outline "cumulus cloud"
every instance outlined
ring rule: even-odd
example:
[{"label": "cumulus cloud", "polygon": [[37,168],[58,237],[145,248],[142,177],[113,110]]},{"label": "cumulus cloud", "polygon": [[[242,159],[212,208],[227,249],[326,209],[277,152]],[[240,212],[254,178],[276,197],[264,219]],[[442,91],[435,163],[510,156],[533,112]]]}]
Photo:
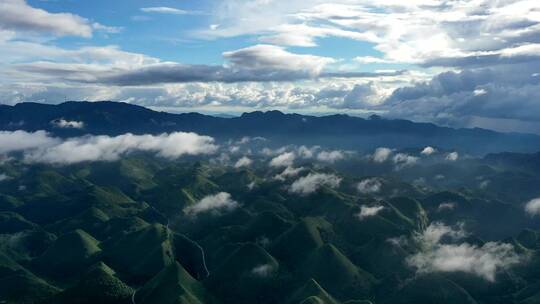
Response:
[{"label": "cumulus cloud", "polygon": [[410,166],[416,164],[419,159],[418,157],[413,156],[403,153],[398,153],[393,157],[392,161],[396,164],[396,168],[399,169]]},{"label": "cumulus cloud", "polygon": [[80,121],[70,121],[63,119],[59,119],[51,121],[51,124],[59,128],[69,128],[80,129],[84,128],[84,122]]},{"label": "cumulus cloud", "polygon": [[536,216],[540,215],[540,198],[536,198],[531,200],[525,204],[525,211],[528,215],[532,216]]},{"label": "cumulus cloud", "polygon": [[367,194],[372,194],[380,192],[382,186],[382,182],[380,178],[367,178],[369,179],[365,179],[358,183],[357,188],[357,189],[360,193]]},{"label": "cumulus cloud", "polygon": [[18,151],[23,151],[25,160],[29,162],[41,162],[59,164],[68,164],[87,161],[113,161],[126,154],[137,151],[153,152],[162,157],[175,158],[185,155],[193,155],[214,153],[218,147],[214,142],[213,138],[192,133],[179,132],[157,135],[140,135],[126,134],[113,137],[107,136],[88,136],[72,138],[63,140],[49,136],[45,131],[30,133],[23,131],[1,131],[0,136],[0,153],[6,153]]},{"label": "cumulus cloud", "polygon": [[322,151],[317,154],[317,160],[325,162],[328,162],[333,163],[340,160],[344,159],[345,157],[344,153],[341,151],[336,150],[332,151]]},{"label": "cumulus cloud", "polygon": [[379,163],[385,162],[390,156],[392,154],[392,150],[388,148],[382,147],[376,149],[372,156],[373,161]]},{"label": "cumulus cloud", "polygon": [[283,171],[281,173],[274,176],[274,179],[282,181],[286,180],[288,178],[297,176],[298,174],[304,170],[306,169],[302,167],[296,168],[289,166]]},{"label": "cumulus cloud", "polygon": [[31,6],[24,0],[3,0],[0,4],[0,29],[35,32],[38,33],[46,33],[60,36],[69,35],[87,37],[92,36],[92,27],[86,19],[76,15],[68,13],[50,13],[44,10],[35,8]]},{"label": "cumulus cloud", "polygon": [[294,153],[292,152],[285,152],[275,157],[270,161],[269,165],[272,167],[288,167],[292,166],[296,157]]},{"label": "cumulus cloud", "polygon": [[469,273],[491,282],[495,282],[497,272],[508,268],[521,262],[523,258],[517,254],[511,244],[507,244],[494,242],[488,242],[480,246],[467,243],[457,243],[461,239],[468,234],[461,227],[455,228],[439,223],[433,223],[424,231],[415,237],[415,241],[421,246],[420,252],[412,255],[407,258],[407,263],[411,266],[417,269],[418,273],[442,272],[460,272]]},{"label": "cumulus cloud", "polygon": [[324,186],[332,188],[338,187],[342,179],[334,174],[310,173],[306,176],[300,178],[293,183],[290,188],[290,192],[302,195],[307,195],[316,192],[320,188]]},{"label": "cumulus cloud", "polygon": [[4,173],[0,173],[0,182],[10,179],[10,177]]},{"label": "cumulus cloud", "polygon": [[434,148],[430,146],[426,147],[421,151],[422,156],[423,155],[424,155],[428,156],[433,154],[437,152],[438,151]]},{"label": "cumulus cloud", "polygon": [[376,215],[384,209],[384,207],[379,205],[375,206],[361,206],[361,208],[360,212],[355,216],[361,220],[365,219],[365,218],[374,216]]},{"label": "cumulus cloud", "polygon": [[236,168],[248,167],[254,162],[251,159],[245,156],[244,156],[237,161],[234,166]]},{"label": "cumulus cloud", "polygon": [[446,155],[446,160],[453,161],[457,161],[459,157],[459,156],[458,152],[451,152]]},{"label": "cumulus cloud", "polygon": [[221,192],[214,195],[209,195],[205,197],[193,205],[187,207],[183,209],[184,213],[191,216],[197,216],[198,214],[205,213],[209,212],[214,215],[218,215],[224,212],[231,211],[239,207],[241,205],[232,199],[230,194],[225,192]]}]

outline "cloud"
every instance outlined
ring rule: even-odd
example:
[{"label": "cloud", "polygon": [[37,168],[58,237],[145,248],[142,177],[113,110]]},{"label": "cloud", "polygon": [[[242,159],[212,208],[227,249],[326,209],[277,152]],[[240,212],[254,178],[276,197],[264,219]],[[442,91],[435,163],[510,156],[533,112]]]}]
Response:
[{"label": "cloud", "polygon": [[177,132],[159,135],[140,135],[126,134],[113,137],[107,136],[88,136],[71,138],[64,140],[51,137],[44,131],[30,133],[23,131],[16,131],[12,132],[0,132],[0,153],[19,151],[24,151],[24,160],[30,162],[38,162],[58,164],[69,164],[88,161],[113,161],[118,159],[122,156],[137,151],[155,152],[158,156],[169,158],[175,158],[185,155],[194,155],[214,153],[218,147],[214,142],[213,138],[192,133]]},{"label": "cloud", "polygon": [[437,152],[438,151],[434,148],[430,146],[426,147],[421,151],[422,156],[423,155],[424,155],[428,156],[433,154]]},{"label": "cloud", "polygon": [[366,194],[370,194],[377,193],[381,190],[382,184],[382,183],[381,179],[377,178],[367,178],[369,179],[365,179],[358,183],[357,188],[357,190],[361,193]]},{"label": "cloud", "polygon": [[10,179],[10,177],[4,173],[0,173],[0,182]]},{"label": "cloud", "polygon": [[360,212],[355,216],[361,220],[365,219],[365,218],[374,216],[376,215],[384,209],[384,207],[379,205],[380,206],[361,206],[361,208]]},{"label": "cloud", "polygon": [[290,187],[290,192],[302,195],[307,195],[316,192],[320,188],[324,186],[332,188],[338,187],[342,179],[334,174],[310,173],[306,176],[300,178],[294,182]]},{"label": "cloud", "polygon": [[382,147],[376,149],[371,158],[372,158],[374,162],[380,163],[384,162],[389,158],[392,153],[392,150],[388,148]]},{"label": "cloud", "polygon": [[333,151],[322,151],[317,154],[317,160],[325,162],[333,163],[340,160],[342,160],[346,157],[342,151],[335,150]]},{"label": "cloud", "polygon": [[292,166],[296,157],[294,153],[292,152],[285,152],[275,157],[270,161],[269,165],[272,167],[288,167]]},{"label": "cloud", "polygon": [[80,121],[70,121],[63,119],[57,119],[50,122],[56,127],[61,128],[71,128],[80,129],[84,128],[84,122]]},{"label": "cloud", "polygon": [[457,161],[459,157],[459,156],[458,152],[452,152],[447,154],[445,159],[451,161]]},{"label": "cloud", "polygon": [[417,163],[419,159],[418,157],[413,156],[403,153],[398,153],[393,157],[392,161],[396,164],[397,168],[397,169],[401,169],[405,167],[411,166]]},{"label": "cloud", "polygon": [[531,216],[535,216],[540,215],[540,198],[536,198],[531,200],[525,204],[525,208],[524,208],[526,213]]},{"label": "cloud", "polygon": [[254,162],[251,159],[245,156],[244,156],[237,161],[234,166],[236,168],[248,167]]},{"label": "cloud", "polygon": [[456,208],[456,204],[452,202],[444,202],[446,203],[442,203],[438,206],[437,211],[441,212],[442,211],[448,210],[452,210]]},{"label": "cloud", "polygon": [[201,213],[205,213],[209,212],[214,215],[218,215],[224,212],[231,211],[239,207],[241,205],[232,199],[230,194],[225,192],[221,192],[214,195],[209,195],[205,197],[193,205],[187,207],[182,210],[189,216],[196,216]]},{"label": "cloud", "polygon": [[508,244],[493,242],[488,242],[480,246],[467,243],[454,243],[466,236],[466,232],[460,226],[458,229],[450,227],[440,223],[433,223],[427,227],[425,231],[415,237],[415,241],[423,248],[419,252],[408,257],[406,262],[411,266],[416,268],[418,273],[445,272],[461,272],[468,273],[482,278],[490,282],[494,282],[498,271],[506,269],[521,262],[523,258],[516,253],[512,245]]},{"label": "cloud", "polygon": [[288,178],[297,176],[298,174],[304,170],[306,169],[302,167],[296,168],[289,166],[282,172],[274,176],[274,179],[282,181],[286,180]]},{"label": "cloud", "polygon": [[53,146],[59,144],[61,140],[54,138],[50,137],[48,133],[44,131],[28,132],[20,130],[15,131],[0,131],[0,153],[6,153],[38,148],[45,148]]},{"label": "cloud", "polygon": [[31,6],[24,0],[3,0],[0,4],[0,29],[34,32],[39,33],[52,34],[58,36],[64,36],[68,35],[77,36],[88,37],[92,36],[92,27],[87,20],[79,16],[68,13],[50,13],[44,10],[35,8]]},{"label": "cloud", "polygon": [[162,7],[164,6],[160,7],[145,7],[140,9],[142,12],[151,13],[171,14],[176,15],[180,15],[197,14],[197,12],[183,10],[175,8],[167,7]]},{"label": "cloud", "polygon": [[257,266],[252,269],[251,273],[256,276],[264,278],[271,276],[275,271],[275,266],[270,264],[263,264]]}]

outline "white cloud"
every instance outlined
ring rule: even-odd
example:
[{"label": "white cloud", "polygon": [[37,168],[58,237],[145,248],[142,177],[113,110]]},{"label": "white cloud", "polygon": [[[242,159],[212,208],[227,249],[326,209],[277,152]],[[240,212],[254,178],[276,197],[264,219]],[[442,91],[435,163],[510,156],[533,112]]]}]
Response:
[{"label": "white cloud", "polygon": [[475,89],[473,92],[473,93],[475,96],[479,96],[484,95],[488,93],[487,90],[483,89]]},{"label": "white cloud", "polygon": [[344,159],[345,157],[344,153],[341,151],[335,150],[333,151],[322,151],[317,154],[317,160],[327,162],[333,163],[340,160]]},{"label": "white cloud", "polygon": [[426,147],[421,151],[422,156],[423,155],[427,155],[428,156],[433,154],[437,152],[438,151],[434,148],[430,146]]},{"label": "white cloud", "polygon": [[373,161],[379,163],[385,162],[390,156],[392,154],[392,150],[388,148],[382,147],[376,149],[372,156]]},{"label": "white cloud", "polygon": [[263,265],[259,265],[253,268],[251,272],[255,275],[261,277],[265,278],[271,276],[275,271],[275,266],[271,264],[261,264]]},{"label": "white cloud", "polygon": [[219,215],[220,213],[233,210],[239,207],[239,203],[233,200],[232,199],[230,194],[225,192],[221,192],[214,195],[209,195],[205,197],[193,205],[186,207],[183,211],[188,215],[192,216],[196,216],[201,213],[210,212],[215,215]]},{"label": "white cloud", "polygon": [[150,13],[158,13],[167,14],[182,15],[193,14],[193,12],[169,7],[165,7],[161,6],[163,7],[146,7],[139,9],[143,12]]},{"label": "white cloud", "polygon": [[444,202],[446,203],[441,203],[438,207],[437,211],[442,212],[440,211],[451,210],[455,209],[456,205],[455,203],[451,202]]},{"label": "white cloud", "polygon": [[325,186],[332,188],[338,187],[342,179],[334,174],[310,173],[306,176],[300,178],[293,183],[290,188],[290,192],[295,193],[302,195],[307,195],[317,191],[320,187]]},{"label": "white cloud", "polygon": [[48,133],[44,131],[28,132],[19,130],[17,131],[0,131],[0,153],[6,153],[31,149],[51,147],[60,143],[60,140],[55,138],[50,137]]},{"label": "white cloud", "polygon": [[292,166],[296,157],[294,153],[292,152],[285,152],[275,157],[270,161],[269,165],[272,167],[288,167]]},{"label": "white cloud", "polygon": [[384,207],[379,205],[380,206],[361,206],[361,210],[360,211],[356,216],[357,217],[361,220],[365,219],[365,218],[374,216],[376,215],[384,209]]},{"label": "white cloud", "polygon": [[526,203],[525,207],[525,211],[528,215],[533,216],[535,216],[540,215],[540,198],[535,198],[537,199],[533,199]]},{"label": "white cloud", "polygon": [[297,176],[298,174],[304,170],[306,169],[302,167],[296,168],[289,166],[282,172],[274,176],[274,179],[282,181],[286,180],[288,178]]},{"label": "white cloud", "polygon": [[10,177],[4,173],[0,173],[0,182],[10,179]]},{"label": "white cloud", "polygon": [[320,149],[320,147],[318,146],[316,146],[309,148],[303,145],[297,149],[297,154],[302,158],[310,159],[310,158],[314,157],[315,154],[318,149]]},{"label": "white cloud", "polygon": [[70,35],[88,37],[92,36],[92,27],[87,20],[79,16],[68,13],[50,13],[44,10],[32,7],[25,0],[3,0],[0,4],[0,29],[50,34],[61,36]]},{"label": "white cloud", "polygon": [[452,153],[448,153],[446,157],[446,160],[451,161],[457,161],[459,157],[459,156],[458,152],[450,152]]},{"label": "white cloud", "polygon": [[[407,263],[416,268],[419,273],[442,272],[464,272],[481,277],[490,282],[494,282],[498,271],[508,268],[521,262],[522,258],[515,252],[514,248],[511,244],[507,244],[494,242],[488,242],[480,246],[467,243],[454,243],[467,235],[462,228],[456,229],[440,223],[433,223],[421,234],[418,235],[415,239],[421,247],[420,252],[412,255],[407,258]],[[444,238],[451,239],[451,243],[444,242]]]},{"label": "white cloud", "polygon": [[224,58],[228,60],[233,67],[246,69],[263,71],[269,69],[281,71],[286,71],[314,76],[318,75],[326,65],[335,62],[330,58],[311,55],[295,54],[287,51],[282,47],[271,45],[256,45],[250,47],[223,53]]},{"label": "white cloud", "polygon": [[361,193],[366,194],[370,194],[377,193],[380,191],[382,186],[382,182],[380,178],[367,178],[369,179],[365,179],[358,183],[357,188],[357,190]]},{"label": "white cloud", "polygon": [[235,168],[248,167],[254,162],[249,158],[245,156],[244,156],[237,161],[234,166]]},{"label": "white cloud", "polygon": [[418,157],[413,156],[403,153],[399,153],[394,156],[392,160],[396,165],[398,169],[399,169],[410,166],[416,164],[419,159]]},{"label": "white cloud", "polygon": [[52,122],[50,123],[59,128],[69,128],[80,129],[84,128],[84,122],[80,121],[70,121],[63,119],[59,119],[55,120],[51,121]]},{"label": "white cloud", "polygon": [[[176,158],[185,155],[193,155],[214,153],[218,148],[214,143],[213,138],[192,133],[174,132],[174,133],[158,135],[140,135],[126,134],[113,137],[107,136],[88,136],[68,139],[64,141],[48,137],[43,138],[37,137],[41,141],[41,145],[34,142],[18,147],[16,143],[11,145],[11,150],[14,147],[26,149],[24,159],[29,162],[41,162],[59,164],[68,164],[89,161],[113,161],[118,159],[123,155],[137,151],[144,151],[153,152],[162,157],[171,158]],[[27,139],[33,135],[22,134]],[[0,141],[3,139],[0,133]],[[18,137],[16,133],[14,138]]]}]

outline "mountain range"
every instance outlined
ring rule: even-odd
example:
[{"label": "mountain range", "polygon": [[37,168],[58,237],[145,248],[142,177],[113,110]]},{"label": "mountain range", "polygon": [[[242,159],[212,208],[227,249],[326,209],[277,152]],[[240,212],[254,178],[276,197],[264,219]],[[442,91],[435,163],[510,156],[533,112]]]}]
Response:
[{"label": "mountain range", "polygon": [[298,144],[330,146],[338,148],[364,151],[391,144],[390,148],[400,148],[431,145],[446,149],[454,149],[473,154],[481,154],[501,152],[535,152],[540,150],[540,136],[531,134],[503,133],[478,128],[470,129],[458,129],[443,127],[430,123],[421,123],[404,120],[385,119],[375,114],[366,119],[343,114],[322,116],[287,114],[278,111],[256,112],[245,113],[238,117],[219,117],[195,113],[186,113],[176,114],[156,111],[136,105],[117,102],[105,101],[101,102],[67,102],[56,105],[33,103],[22,103],[12,106],[0,105],[0,130],[23,130],[30,131],[45,130],[56,136],[69,137],[87,134],[102,135],[117,135],[126,133],[141,134],[155,134],[178,131],[186,131],[212,136],[219,140],[225,140],[247,136],[260,136],[271,139],[275,145]]}]

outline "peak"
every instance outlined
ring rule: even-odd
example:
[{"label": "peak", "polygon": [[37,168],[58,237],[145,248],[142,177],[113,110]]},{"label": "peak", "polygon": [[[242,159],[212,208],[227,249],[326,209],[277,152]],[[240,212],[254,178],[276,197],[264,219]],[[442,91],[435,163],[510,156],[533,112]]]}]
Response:
[{"label": "peak", "polygon": [[265,112],[261,111],[247,112],[242,114],[241,117],[281,117],[286,115],[282,112],[277,110],[270,110],[272,111],[267,111]]}]

